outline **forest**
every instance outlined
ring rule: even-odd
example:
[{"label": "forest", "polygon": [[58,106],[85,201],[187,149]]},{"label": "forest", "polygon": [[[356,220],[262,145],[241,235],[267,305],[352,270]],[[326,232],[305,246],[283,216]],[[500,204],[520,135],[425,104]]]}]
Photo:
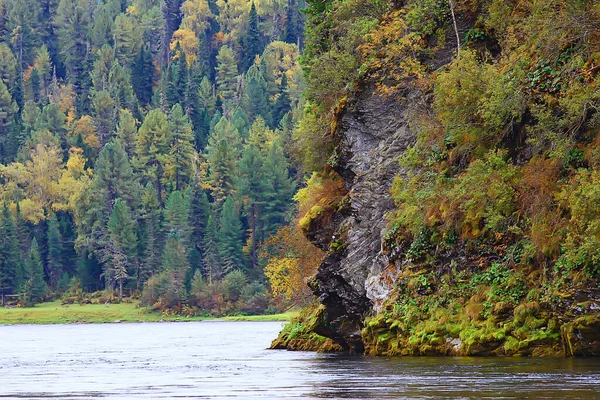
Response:
[{"label": "forest", "polygon": [[272,306],[263,270],[270,255],[261,246],[291,219],[295,207],[292,198],[303,176],[291,151],[292,129],[303,110],[304,79],[299,62],[304,20],[299,1],[193,0],[4,0],[0,2],[0,272],[1,300],[16,299],[24,306],[59,297],[70,303],[116,301],[125,297],[141,298],[143,305],[179,313],[263,312]]}]

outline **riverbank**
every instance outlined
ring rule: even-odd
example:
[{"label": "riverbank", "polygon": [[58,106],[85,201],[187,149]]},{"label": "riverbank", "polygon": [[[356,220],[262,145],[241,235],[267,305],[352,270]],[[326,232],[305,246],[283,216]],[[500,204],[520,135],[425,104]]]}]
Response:
[{"label": "riverbank", "polygon": [[230,316],[218,318],[210,316],[195,316],[189,317],[178,315],[168,315],[141,307],[136,303],[129,303],[70,305],[65,305],[58,301],[39,304],[28,308],[6,308],[0,309],[0,325],[31,324],[56,324],[89,323],[138,322],[174,322],[216,320],[249,321],[288,321],[298,313],[293,311],[285,313],[268,315],[238,316]]}]

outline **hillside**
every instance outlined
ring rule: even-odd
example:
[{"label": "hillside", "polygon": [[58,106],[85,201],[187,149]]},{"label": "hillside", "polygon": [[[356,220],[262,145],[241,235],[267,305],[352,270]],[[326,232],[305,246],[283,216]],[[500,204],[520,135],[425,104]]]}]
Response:
[{"label": "hillside", "polygon": [[598,210],[600,101],[600,6],[594,1],[481,0],[477,1],[398,1],[390,4],[373,1],[348,0],[329,2],[308,2],[305,61],[310,108],[296,131],[306,150],[305,167],[315,173],[306,192],[314,194],[300,213],[299,226],[312,241],[328,253],[309,285],[320,302],[284,330],[273,347],[331,350],[341,349],[380,355],[600,355],[599,222]]}]

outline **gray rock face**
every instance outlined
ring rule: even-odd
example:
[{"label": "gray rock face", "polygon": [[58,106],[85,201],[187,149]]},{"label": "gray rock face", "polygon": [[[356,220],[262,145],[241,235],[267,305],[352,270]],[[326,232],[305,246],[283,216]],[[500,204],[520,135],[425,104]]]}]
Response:
[{"label": "gray rock face", "polygon": [[418,108],[422,97],[415,91],[410,92],[404,97],[381,97],[375,92],[374,85],[365,85],[348,106],[341,117],[339,127],[342,140],[338,149],[339,163],[336,169],[344,179],[348,193],[349,205],[337,227],[336,237],[343,237],[343,249],[328,256],[321,266],[313,284],[315,293],[326,307],[328,325],[337,334],[333,338],[344,347],[362,353],[361,332],[365,315],[377,308],[388,298],[394,278],[388,258],[382,250],[382,238],[388,223],[387,216],[395,207],[389,191],[394,179],[401,172],[398,159],[415,140],[415,135],[408,126],[409,117]]}]

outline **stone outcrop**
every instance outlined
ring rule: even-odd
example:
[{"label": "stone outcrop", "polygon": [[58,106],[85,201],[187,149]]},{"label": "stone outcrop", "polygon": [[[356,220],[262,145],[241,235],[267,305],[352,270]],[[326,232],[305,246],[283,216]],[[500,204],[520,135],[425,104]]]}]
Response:
[{"label": "stone outcrop", "polygon": [[[311,285],[320,302],[325,305],[327,329],[336,333],[333,338],[345,348],[357,352],[363,352],[361,332],[365,315],[376,309],[390,294],[393,275],[387,273],[391,263],[382,249],[382,238],[388,222],[387,216],[395,208],[390,193],[390,189],[394,179],[401,172],[398,158],[415,140],[415,133],[408,127],[409,116],[418,110],[423,98],[416,91],[408,92],[405,96],[385,97],[378,94],[373,84],[365,84],[348,103],[339,120],[340,143],[337,149],[339,160],[336,170],[343,178],[348,192],[341,215],[335,218],[335,231],[330,240],[340,241],[339,249],[327,256]],[[322,234],[316,245],[324,248]]]}]

